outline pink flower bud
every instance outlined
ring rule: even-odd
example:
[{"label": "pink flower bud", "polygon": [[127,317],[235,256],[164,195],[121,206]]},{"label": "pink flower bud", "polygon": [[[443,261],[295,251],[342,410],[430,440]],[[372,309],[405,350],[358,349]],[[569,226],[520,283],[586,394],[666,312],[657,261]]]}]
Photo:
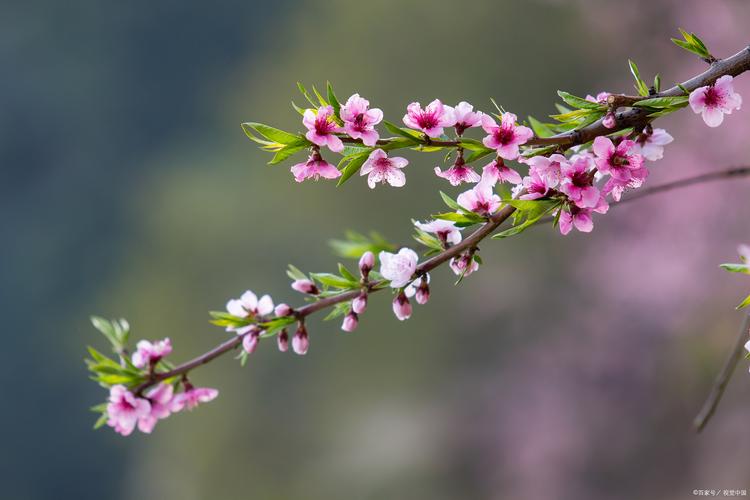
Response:
[{"label": "pink flower bud", "polygon": [[351,308],[354,313],[358,314],[362,314],[366,310],[368,297],[366,292],[363,291],[359,296],[352,300]]},{"label": "pink flower bud", "polygon": [[397,318],[401,321],[408,319],[412,313],[412,307],[408,299],[402,290],[394,299],[392,304],[394,313]]},{"label": "pink flower bud", "polygon": [[285,303],[280,303],[275,307],[274,312],[277,317],[283,317],[291,315],[292,311],[291,307]]},{"label": "pink flower bud", "polygon": [[293,282],[291,286],[294,290],[299,292],[314,295],[318,295],[319,291],[315,284],[311,280],[307,279],[298,279]]},{"label": "pink flower bud", "polygon": [[258,330],[254,330],[244,336],[242,340],[243,348],[248,354],[252,354],[256,349],[258,345],[260,332]]},{"label": "pink flower bud", "polygon": [[299,355],[305,355],[309,348],[309,339],[307,331],[304,324],[300,323],[298,328],[294,335],[292,342],[292,346],[295,353]]},{"label": "pink flower bud", "polygon": [[289,347],[289,339],[287,330],[283,329],[277,337],[277,342],[278,348],[280,352],[287,352]]},{"label": "pink flower bud", "polygon": [[359,258],[359,268],[362,275],[365,279],[373,268],[375,263],[375,259],[374,255],[371,251],[367,251]]},{"label": "pink flower bud", "polygon": [[418,304],[423,305],[427,303],[429,299],[430,295],[430,291],[429,286],[426,279],[423,277],[421,281],[419,286],[416,291],[415,298]]},{"label": "pink flower bud", "polygon": [[613,112],[609,111],[605,116],[602,123],[606,128],[610,129],[615,128],[616,124],[616,118]]},{"label": "pink flower bud", "polygon": [[345,317],[342,324],[341,328],[343,331],[350,332],[354,331],[358,325],[358,317],[356,313],[350,311]]}]

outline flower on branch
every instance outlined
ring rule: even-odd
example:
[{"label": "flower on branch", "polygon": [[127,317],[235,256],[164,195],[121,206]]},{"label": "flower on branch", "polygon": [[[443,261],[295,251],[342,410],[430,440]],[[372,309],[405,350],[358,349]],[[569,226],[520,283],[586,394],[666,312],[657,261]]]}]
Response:
[{"label": "flower on branch", "polygon": [[501,158],[497,158],[483,168],[483,172],[481,178],[482,182],[488,182],[494,186],[497,182],[507,182],[511,184],[518,184],[522,182],[522,177],[517,171],[507,166]]},{"label": "flower on branch", "polygon": [[409,161],[402,157],[388,157],[387,153],[381,149],[375,149],[364,163],[360,172],[360,176],[368,175],[367,181],[368,185],[372,190],[380,182],[389,184],[394,187],[400,187],[404,186],[406,182],[405,175],[401,169],[408,165]]},{"label": "flower on branch", "polygon": [[171,411],[174,413],[184,410],[182,409],[192,410],[200,404],[210,402],[218,396],[219,391],[213,388],[193,387],[186,384],[185,391],[174,396],[171,406]]},{"label": "flower on branch", "polygon": [[455,124],[454,125],[457,135],[462,135],[464,131],[470,128],[477,127],[481,125],[483,113],[479,111],[474,111],[472,105],[462,100],[454,109]]},{"label": "flower on branch", "polygon": [[398,253],[392,253],[384,251],[380,252],[379,257],[381,265],[380,273],[385,279],[389,281],[392,288],[401,288],[410,282],[417,266],[418,256],[416,252],[408,248],[401,248]]},{"label": "flower on branch", "polygon": [[111,387],[107,412],[108,417],[107,424],[111,427],[118,433],[124,436],[131,434],[140,418],[148,418],[151,410],[151,405],[147,399],[137,397],[124,386],[119,384]]},{"label": "flower on branch", "polygon": [[717,80],[714,84],[697,88],[690,93],[689,99],[689,103],[693,111],[701,114],[704,121],[709,127],[718,127],[723,122],[724,114],[731,114],[734,109],[738,110],[741,108],[742,100],[741,96],[733,90],[733,77],[730,75],[724,75]]},{"label": "flower on branch", "polygon": [[320,147],[327,146],[332,152],[341,152],[344,146],[340,138],[334,134],[341,133],[345,131],[336,124],[333,107],[329,105],[319,107],[316,114],[315,110],[309,109],[305,110],[303,117],[303,123],[308,130],[305,136],[312,143]]},{"label": "flower on branch", "polygon": [[436,219],[426,223],[415,221],[414,224],[417,228],[425,232],[435,234],[440,241],[444,246],[449,243],[453,245],[457,244],[463,239],[459,228],[457,227],[454,222],[440,219]]},{"label": "flower on branch", "polygon": [[133,354],[131,360],[134,366],[138,368],[144,368],[155,364],[172,352],[172,346],[169,337],[162,340],[153,342],[145,340],[139,341],[136,345],[136,350]]},{"label": "flower on branch", "polygon": [[335,166],[323,160],[319,153],[316,151],[304,162],[295,164],[291,168],[295,181],[300,182],[310,178],[317,180],[321,177],[327,179],[334,179],[340,177],[342,174]]},{"label": "flower on branch", "polygon": [[662,128],[655,128],[649,133],[643,133],[636,139],[633,151],[639,154],[649,161],[656,161],[663,158],[664,146],[673,142],[674,138]]},{"label": "flower on branch", "polygon": [[379,133],[373,127],[383,120],[383,114],[382,110],[375,108],[369,109],[369,101],[354,93],[341,108],[340,113],[341,117],[344,122],[344,131],[351,137],[355,139],[361,139],[366,146],[375,146],[379,137]]},{"label": "flower on branch", "polygon": [[483,216],[488,216],[496,212],[501,204],[501,200],[499,196],[493,192],[493,187],[491,183],[486,181],[481,181],[471,189],[460,194],[457,198],[457,203],[465,209],[476,213]]},{"label": "flower on branch", "polygon": [[407,114],[403,116],[403,121],[406,126],[413,129],[422,131],[426,135],[431,138],[437,138],[444,134],[444,128],[452,126],[456,123],[456,119],[454,109],[448,106],[443,105],[440,100],[435,99],[422,110],[420,103],[416,102],[409,104],[407,108]]},{"label": "flower on branch", "polygon": [[482,127],[489,135],[483,139],[483,143],[486,147],[497,150],[497,155],[507,160],[515,160],[519,155],[519,146],[525,144],[534,134],[530,128],[516,124],[517,118],[515,114],[506,111],[502,116],[500,125],[498,125],[492,117],[486,114],[482,116]]}]

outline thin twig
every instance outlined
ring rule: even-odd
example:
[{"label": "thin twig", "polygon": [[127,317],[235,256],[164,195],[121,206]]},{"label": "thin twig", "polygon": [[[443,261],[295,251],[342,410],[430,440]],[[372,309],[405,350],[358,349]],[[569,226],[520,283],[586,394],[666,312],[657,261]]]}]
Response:
[{"label": "thin twig", "polygon": [[700,433],[708,423],[713,415],[726,389],[739,360],[742,356],[742,352],[745,344],[748,339],[748,335],[750,328],[750,314],[746,314],[743,321],[733,348],[726,360],[720,372],[717,376],[708,397],[699,413],[695,418],[693,424],[696,432]]}]

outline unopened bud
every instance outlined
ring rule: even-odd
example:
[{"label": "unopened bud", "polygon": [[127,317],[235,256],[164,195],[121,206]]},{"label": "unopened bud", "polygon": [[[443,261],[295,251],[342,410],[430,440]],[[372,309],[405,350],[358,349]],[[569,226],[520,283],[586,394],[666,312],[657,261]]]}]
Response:
[{"label": "unopened bud", "polygon": [[304,323],[300,323],[297,330],[294,335],[292,342],[292,346],[295,353],[299,355],[305,355],[309,348],[309,337],[306,329]]},{"label": "unopened bud", "polygon": [[425,277],[423,277],[416,291],[415,298],[418,304],[423,305],[427,303],[429,299],[430,295],[430,291],[429,286]]},{"label": "unopened bud", "polygon": [[606,128],[611,129],[615,128],[616,124],[616,119],[615,114],[611,111],[609,111],[605,116],[602,122],[602,123]]},{"label": "unopened bud", "polygon": [[289,340],[288,333],[286,329],[282,329],[282,331],[278,334],[277,339],[277,343],[279,351],[283,352],[287,352],[289,347]]},{"label": "unopened bud", "polygon": [[359,264],[359,268],[363,278],[367,278],[370,272],[373,268],[375,263],[375,257],[372,251],[367,251],[360,257]]},{"label": "unopened bud", "polygon": [[283,317],[291,315],[292,311],[291,307],[285,303],[280,303],[275,307],[274,312],[277,317]]},{"label": "unopened bud", "polygon": [[341,328],[343,331],[350,332],[354,331],[358,325],[358,317],[356,313],[350,311],[344,318]]},{"label": "unopened bud", "polygon": [[411,316],[412,312],[412,307],[409,300],[406,296],[403,291],[400,291],[398,295],[394,299],[392,304],[394,313],[397,318],[402,321],[406,320]]},{"label": "unopened bud", "polygon": [[320,292],[317,287],[310,279],[298,279],[293,282],[291,286],[293,289],[301,293],[316,295]]},{"label": "unopened bud", "polygon": [[351,305],[352,311],[357,314],[361,314],[366,311],[368,297],[366,292],[363,291],[360,295],[353,299]]},{"label": "unopened bud", "polygon": [[248,333],[244,336],[242,342],[244,350],[249,354],[252,354],[256,349],[258,347],[260,331],[256,329]]}]

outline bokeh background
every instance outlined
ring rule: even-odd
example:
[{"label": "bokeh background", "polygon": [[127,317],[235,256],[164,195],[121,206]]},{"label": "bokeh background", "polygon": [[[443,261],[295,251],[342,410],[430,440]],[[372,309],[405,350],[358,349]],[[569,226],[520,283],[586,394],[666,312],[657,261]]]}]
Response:
[{"label": "bokeh background", "polygon": [[[750,379],[743,361],[714,420],[704,434],[696,437],[689,426],[733,340],[742,315],[732,310],[750,282],[718,270],[717,263],[735,260],[735,244],[750,240],[749,180],[707,185],[646,199],[597,218],[594,234],[562,237],[549,227],[481,246],[486,265],[456,288],[447,269],[433,273],[433,299],[404,324],[394,320],[385,297],[374,297],[357,333],[343,334],[336,323],[313,322],[308,356],[281,355],[270,343],[259,350],[244,369],[227,357],[196,372],[195,382],[221,389],[217,401],[159,425],[153,435],[122,438],[105,428],[94,433],[89,408],[107,395],[89,380],[82,361],[86,344],[105,347],[87,319],[90,314],[129,318],[135,338],[172,337],[176,360],[188,359],[226,337],[207,322],[207,312],[249,288],[283,301],[296,301],[283,272],[288,262],[313,272],[334,269],[327,242],[347,230],[378,230],[394,241],[409,241],[410,218],[425,218],[442,206],[435,191],[448,185],[430,173],[438,158],[412,155],[406,188],[371,190],[358,178],[341,190],[326,182],[293,184],[288,164],[269,168],[266,156],[245,138],[238,124],[252,119],[295,130],[301,126],[288,101],[300,99],[294,84],[334,82],[341,98],[358,91],[397,122],[410,100],[469,101],[487,111],[490,97],[522,116],[549,114],[558,88],[578,94],[632,90],[626,60],[634,57],[647,80],[658,70],[667,85],[701,71],[704,65],[668,42],[679,26],[698,32],[717,55],[728,55],[746,45],[750,6],[745,1],[467,1],[450,4],[424,1],[140,1],[4,2],[0,9],[0,282],[2,410],[0,414],[0,488],[7,499],[433,499],[682,499],[703,488],[750,489]],[[687,109],[661,121],[677,140],[653,170],[651,183],[747,162],[748,111],[744,109],[713,130]],[[750,75],[739,78],[737,89],[750,99]]]}]

